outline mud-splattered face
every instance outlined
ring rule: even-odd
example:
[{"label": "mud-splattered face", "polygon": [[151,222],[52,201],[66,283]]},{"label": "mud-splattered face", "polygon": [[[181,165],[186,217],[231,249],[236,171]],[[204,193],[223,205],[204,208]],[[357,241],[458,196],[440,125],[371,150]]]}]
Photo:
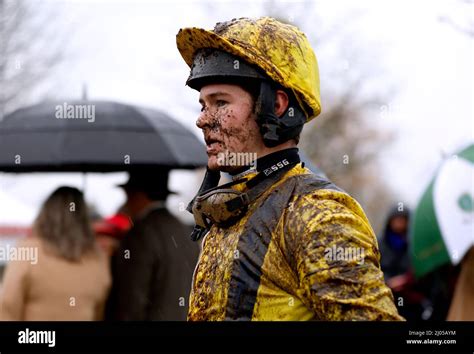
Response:
[{"label": "mud-splattered face", "polygon": [[260,155],[265,150],[265,146],[255,119],[255,114],[253,111],[253,100],[250,94],[239,86],[228,84],[210,84],[201,88],[199,101],[202,107],[200,115],[196,123],[199,128],[202,129],[207,148],[208,160],[208,167],[213,170],[219,170],[227,172],[231,172],[241,166],[234,166],[224,163],[222,157],[240,153],[244,153]]}]

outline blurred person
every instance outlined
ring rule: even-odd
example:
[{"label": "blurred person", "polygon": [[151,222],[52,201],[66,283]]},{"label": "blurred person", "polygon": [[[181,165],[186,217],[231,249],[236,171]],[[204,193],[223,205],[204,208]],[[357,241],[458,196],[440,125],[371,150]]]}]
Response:
[{"label": "blurred person", "polygon": [[401,210],[395,205],[390,211],[388,215],[383,235],[380,241],[381,261],[381,266],[384,273],[387,285],[392,289],[396,300],[398,311],[408,321],[433,320],[445,320],[452,292],[450,284],[453,277],[452,266],[439,267],[435,272],[429,273],[419,279],[415,277],[410,260],[409,228],[411,211],[406,207]]},{"label": "blurred person", "polygon": [[447,321],[474,321],[474,247],[472,247],[466,254],[463,259],[459,276],[456,282],[454,293],[447,317]]},{"label": "blurred person", "polygon": [[188,307],[188,300],[193,272],[199,252],[199,247],[188,238],[190,230],[188,226],[184,225],[166,209],[166,198],[172,192],[168,190],[169,171],[159,171],[157,172],[132,172],[127,183],[121,186],[126,193],[127,199],[121,210],[131,218],[133,225],[122,241],[112,261],[113,277],[113,285],[107,311],[107,317],[113,320],[185,320]]},{"label": "blurred person", "polygon": [[405,207],[401,210],[398,205],[392,208],[388,214],[387,219],[382,237],[380,241],[381,265],[388,286],[392,289],[395,299],[402,299],[398,307],[399,313],[408,321],[414,321],[428,318],[431,314],[432,310],[432,304],[412,272],[410,264],[408,234],[409,236],[410,210]]},{"label": "blurred person", "polygon": [[387,284],[393,291],[400,314],[408,321],[444,321],[447,317],[451,301],[453,297],[454,289],[459,271],[458,267],[455,267],[449,264],[445,264],[426,274],[420,278],[416,278],[411,268],[405,273],[387,279]]},{"label": "blurred person", "polygon": [[406,273],[409,269],[408,234],[409,219],[410,213],[408,209],[404,208],[400,211],[397,205],[389,213],[386,223],[384,232],[380,242],[381,264],[382,269],[386,278],[389,279],[395,276]]},{"label": "blurred person", "polygon": [[[191,69],[187,85],[200,92],[199,102],[202,108],[196,124],[202,130],[207,147],[208,161],[207,172],[198,194],[187,208],[194,214],[196,225],[191,237],[195,240],[203,238],[203,249],[194,275],[188,320],[403,320],[394,305],[392,292],[384,283],[376,237],[360,205],[350,196],[322,176],[315,175],[300,162],[297,145],[303,125],[320,113],[319,75],[315,55],[305,35],[294,26],[266,17],[254,20],[243,18],[217,23],[213,31],[197,28],[181,29],[177,36],[177,46],[183,58]],[[221,171],[233,175],[232,182],[219,186]]]},{"label": "blurred person", "polygon": [[105,302],[111,285],[110,269],[106,257],[97,245],[91,228],[86,205],[82,193],[74,187],[60,187],[50,195],[44,203],[33,226],[31,235],[15,244],[16,250],[31,250],[36,252],[38,259],[19,259],[10,261],[5,272],[1,302],[1,320],[28,321],[73,320],[103,320]]}]

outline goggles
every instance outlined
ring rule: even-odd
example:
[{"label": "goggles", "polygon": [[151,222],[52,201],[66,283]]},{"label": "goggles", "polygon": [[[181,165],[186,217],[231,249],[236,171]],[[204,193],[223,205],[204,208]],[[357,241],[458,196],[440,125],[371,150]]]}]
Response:
[{"label": "goggles", "polygon": [[[294,151],[286,152],[282,159],[269,166],[258,173],[255,177],[250,179],[242,178],[224,185],[216,186],[220,178],[220,172],[207,170],[203,183],[196,197],[188,205],[187,210],[193,214],[196,225],[191,236],[192,240],[196,241],[205,235],[212,225],[216,225],[220,227],[229,227],[242,218],[247,211],[249,206],[272,185],[281,178],[284,173],[300,162],[296,148]],[[240,184],[245,184],[244,192],[242,192],[231,187]]]},{"label": "goggles", "polygon": [[240,192],[234,189],[230,188],[233,185],[244,183],[246,179],[240,180],[221,186],[217,187],[197,196],[196,197],[192,206],[192,212],[195,219],[196,225],[206,228],[210,228],[213,224],[217,224],[219,226],[226,226],[231,224],[242,216],[246,211],[250,201],[249,197],[247,193]]}]

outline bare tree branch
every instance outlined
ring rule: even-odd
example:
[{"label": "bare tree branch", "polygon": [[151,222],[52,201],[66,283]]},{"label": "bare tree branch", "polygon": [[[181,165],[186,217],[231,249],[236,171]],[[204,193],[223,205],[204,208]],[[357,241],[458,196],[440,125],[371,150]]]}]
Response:
[{"label": "bare tree branch", "polygon": [[0,97],[0,119],[7,113],[26,103],[34,91],[43,84],[45,79],[51,75],[54,69],[63,59],[63,50],[67,36],[58,35],[56,22],[51,20],[55,18],[56,12],[53,8],[41,6],[40,2],[21,0],[0,0],[0,84],[1,88]]}]

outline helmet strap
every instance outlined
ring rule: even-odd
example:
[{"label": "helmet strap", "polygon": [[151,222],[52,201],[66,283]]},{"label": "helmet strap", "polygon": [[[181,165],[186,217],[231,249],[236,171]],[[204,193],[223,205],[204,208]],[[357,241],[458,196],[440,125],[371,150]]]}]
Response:
[{"label": "helmet strap", "polygon": [[267,80],[262,80],[260,87],[260,93],[256,104],[257,120],[265,146],[270,147],[275,147],[289,140],[297,137],[301,132],[306,119],[305,115],[297,105],[294,105],[295,100],[290,97],[289,104],[285,112],[279,118],[275,113],[276,92],[279,88],[273,83]]},{"label": "helmet strap", "polygon": [[[206,173],[200,188],[196,196],[199,195],[205,191],[215,187],[218,185],[221,176],[219,171],[213,171],[207,168]],[[198,225],[195,225],[192,232],[191,237],[192,241],[196,241],[202,238],[209,230],[205,228]],[[192,207],[196,198],[195,196],[188,205],[186,209],[188,212],[192,213]]]}]

